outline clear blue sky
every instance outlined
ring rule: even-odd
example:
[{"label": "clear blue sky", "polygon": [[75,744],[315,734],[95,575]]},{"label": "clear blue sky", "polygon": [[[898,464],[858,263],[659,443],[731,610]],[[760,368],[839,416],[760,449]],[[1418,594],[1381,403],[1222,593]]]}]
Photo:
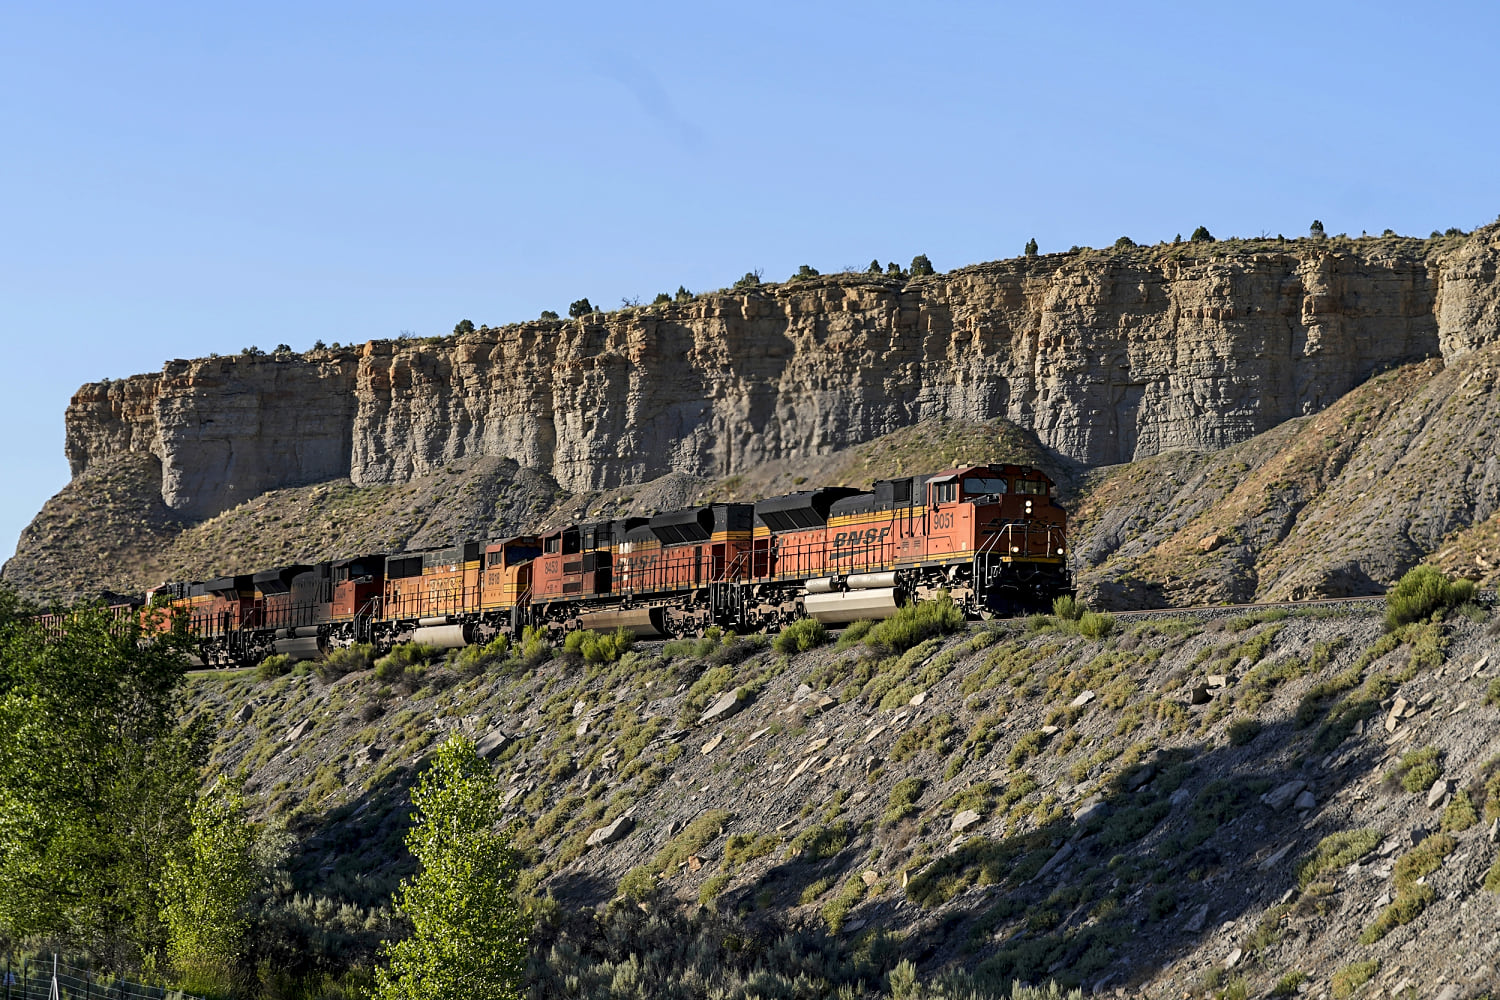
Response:
[{"label": "clear blue sky", "polygon": [[723,287],[751,268],[780,279],[805,262],[824,271],[927,253],[939,269],[1015,255],[1033,235],[1044,251],[1110,243],[1122,233],[1149,242],[1206,225],[1217,235],[1299,234],[1315,216],[1332,232],[1470,228],[1500,213],[1494,62],[1500,19],[1494,4],[957,4],[857,3],[342,4],[8,3],[0,12],[0,406],[6,462],[0,496],[0,559],[46,498],[67,482],[62,412],[81,382],[159,369],[164,360],[261,346],[447,333],[461,317],[498,326],[586,296],[605,307],[661,291]]}]

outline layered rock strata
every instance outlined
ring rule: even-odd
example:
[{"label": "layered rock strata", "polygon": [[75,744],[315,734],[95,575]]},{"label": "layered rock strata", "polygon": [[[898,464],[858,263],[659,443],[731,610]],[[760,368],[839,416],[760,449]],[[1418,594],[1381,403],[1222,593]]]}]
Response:
[{"label": "layered rock strata", "polygon": [[356,350],[170,362],[161,373],[80,388],[68,411],[67,451],[76,477],[99,461],[125,452],[150,452],[162,463],[162,500],[185,517],[206,517],[270,489],[346,476],[360,485],[410,480],[462,458],[504,458],[549,473],[568,491],[612,488],[673,472],[722,477],[770,460],[824,454],[929,418],[1011,419],[1060,456],[1093,466],[1125,462],[1173,449],[1210,450],[1243,441],[1289,418],[1318,411],[1376,372],[1413,359],[1462,353],[1497,338],[1494,229],[1460,240],[1294,241],[1073,253],[979,265],[909,282],[846,274],[559,322],[527,323],[429,342],[371,342]]}]

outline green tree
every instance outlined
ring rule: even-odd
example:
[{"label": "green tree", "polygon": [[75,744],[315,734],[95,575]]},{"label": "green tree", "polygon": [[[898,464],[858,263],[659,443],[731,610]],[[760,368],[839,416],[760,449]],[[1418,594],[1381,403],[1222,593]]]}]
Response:
[{"label": "green tree", "polygon": [[1039,251],[1038,243],[1033,236],[1026,244],[1024,252],[1027,257],[1034,257],[1038,255]]},{"label": "green tree", "polygon": [[552,310],[542,310],[539,318],[542,320],[547,320],[554,321],[560,318],[558,313]]},{"label": "green tree", "polygon": [[454,326],[453,333],[456,335],[468,334],[474,332],[475,326],[471,320],[467,319],[463,319]]},{"label": "green tree", "polygon": [[693,294],[684,285],[680,285],[675,295],[676,302],[684,302],[691,301]]},{"label": "green tree", "polygon": [[31,619],[15,619],[0,627],[0,886],[0,937],[47,936],[117,966],[137,963],[162,942],[156,881],[171,850],[189,834],[188,810],[206,754],[202,728],[182,725],[177,694],[186,664],[187,636],[179,631],[145,641],[138,623],[113,619],[103,608],[80,608],[47,633]]},{"label": "green tree", "polygon": [[1326,232],[1323,224],[1320,220],[1314,219],[1309,228],[1309,235],[1315,239],[1322,239],[1326,238]]},{"label": "green tree", "polygon": [[1214,238],[1207,227],[1199,225],[1192,233],[1190,237],[1190,242],[1215,242]]},{"label": "green tree", "polygon": [[169,857],[158,887],[161,900],[161,917],[167,933],[167,956],[182,988],[193,993],[224,994],[234,992],[249,925],[248,902],[261,876],[253,854],[254,830],[247,817],[241,782],[220,777],[191,807],[191,834]]},{"label": "green tree", "polygon": [[1124,249],[1136,247],[1138,245],[1128,236],[1121,236],[1115,241],[1114,246],[1117,249]]},{"label": "green tree", "polygon": [[912,261],[909,270],[910,275],[913,277],[933,275],[935,271],[928,257],[924,254],[917,254]]},{"label": "green tree", "polygon": [[748,272],[741,278],[735,282],[733,288],[737,290],[749,288],[758,287],[761,283],[761,271],[758,269],[754,271]]},{"label": "green tree", "polygon": [[897,262],[892,261],[887,264],[887,275],[891,277],[904,277],[904,273]]},{"label": "green tree", "polygon": [[867,273],[877,275],[881,274],[881,267],[878,259],[872,259],[868,268],[867,269]]},{"label": "green tree", "polygon": [[394,902],[414,927],[411,937],[383,946],[390,967],[377,969],[374,1000],[440,1000],[520,998],[530,924],[514,894],[517,871],[507,838],[497,830],[500,816],[499,788],[489,767],[466,737],[455,734],[439,747],[432,765],[419,781],[411,797],[416,810],[405,842],[420,866],[419,873],[403,881]]},{"label": "green tree", "polygon": [[672,296],[664,292],[662,293],[658,293],[653,300],[653,305],[669,304],[672,300]]},{"label": "green tree", "polygon": [[570,304],[568,312],[571,318],[580,318],[588,315],[595,310],[587,298],[585,297]]},{"label": "green tree", "polygon": [[821,275],[818,270],[806,264],[801,264],[796,272],[789,280],[794,281],[806,280]]}]

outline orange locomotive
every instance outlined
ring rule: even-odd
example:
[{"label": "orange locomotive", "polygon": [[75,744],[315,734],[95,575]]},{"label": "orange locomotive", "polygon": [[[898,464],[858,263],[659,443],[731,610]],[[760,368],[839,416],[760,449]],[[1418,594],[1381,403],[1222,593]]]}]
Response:
[{"label": "orange locomotive", "polygon": [[629,628],[644,637],[698,634],[713,626],[740,631],[775,630],[804,616],[834,623],[889,616],[905,603],[946,593],[972,618],[1036,609],[1072,589],[1066,562],[1066,514],[1052,499],[1053,482],[1037,469],[1013,465],[986,465],[876,482],[872,491],[827,487],[749,503],[716,503],[658,515],[563,527],[548,533],[438,549],[293,566],[199,584],[168,584],[147,597],[181,610],[199,641],[205,663],[252,663],[275,652],[310,659],[332,647],[367,641],[382,649],[409,640],[452,649],[538,626],[560,636],[570,630]]}]

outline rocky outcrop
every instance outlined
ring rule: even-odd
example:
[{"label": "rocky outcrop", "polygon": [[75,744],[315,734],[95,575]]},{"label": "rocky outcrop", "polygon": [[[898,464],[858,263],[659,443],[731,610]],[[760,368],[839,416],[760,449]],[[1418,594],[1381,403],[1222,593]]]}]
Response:
[{"label": "rocky outcrop", "polygon": [[1450,359],[1491,344],[1500,343],[1500,277],[1497,273],[1497,262],[1500,258],[1500,226],[1478,232],[1448,259],[1442,273],[1442,282],[1438,300],[1439,340],[1444,357]]},{"label": "rocky outcrop", "polygon": [[425,342],[371,342],[358,351],[171,362],[162,373],[81,389],[68,410],[68,455],[76,475],[112,454],[149,451],[162,462],[162,500],[180,514],[204,518],[272,488],[344,477],[360,485],[412,480],[460,459],[503,458],[550,473],[565,490],[584,491],[646,481],[672,471],[722,477],[771,460],[824,454],[930,418],[1011,419],[1060,456],[1091,465],[1119,463],[1178,448],[1210,450],[1243,441],[1289,418],[1319,411],[1376,371],[1470,344],[1463,332],[1494,322],[1496,303],[1491,236],[1480,233],[1445,264],[1459,240],[1264,241],[1063,254],[985,264],[912,281],[847,274],[560,322],[536,322]]}]

